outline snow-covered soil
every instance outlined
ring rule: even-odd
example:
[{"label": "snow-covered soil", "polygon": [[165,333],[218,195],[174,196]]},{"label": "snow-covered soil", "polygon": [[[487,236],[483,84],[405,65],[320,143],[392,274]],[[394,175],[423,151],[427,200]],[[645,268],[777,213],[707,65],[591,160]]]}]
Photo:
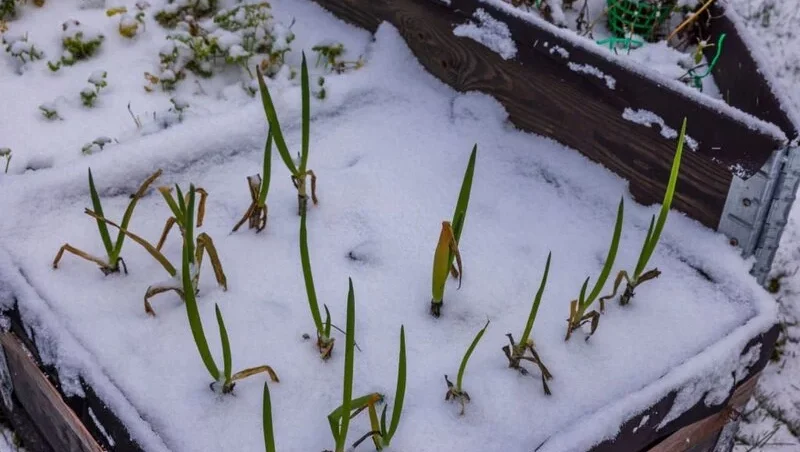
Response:
[{"label": "snow-covered soil", "polygon": [[[672,416],[705,398],[709,403],[733,386],[743,344],[774,321],[775,303],[748,275],[748,268],[723,237],[673,212],[652,261],[664,274],[639,288],[631,307],[611,303],[591,341],[563,339],[569,307],[586,275],[596,279],[606,252],[620,195],[626,200],[625,226],[615,271],[633,267],[655,206],[641,207],[631,200],[624,181],[570,149],[509,127],[502,107],[484,95],[455,93],[423,71],[394,29],[384,24],[374,38],[341,22],[306,0],[272,1],[276,16],[286,24],[297,18],[288,65],[297,67],[301,52],[324,40],[342,41],[349,50],[348,59],[366,56],[363,69],[327,77],[325,100],[312,99],[310,168],[318,174],[320,204],[309,212],[310,251],[319,298],[330,307],[335,324],[343,325],[347,277],[354,279],[358,312],[355,393],[384,392],[392,404],[400,324],[406,327],[409,375],[404,414],[393,450],[531,450],[581,450],[614,433],[621,422],[676,388],[688,386]],[[94,386],[148,451],[261,450],[261,376],[238,383],[234,396],[219,396],[208,390],[209,379],[193,343],[182,302],[172,294],[155,298],[156,319],[145,316],[141,300],[147,286],[167,278],[160,266],[131,241],[122,250],[130,274],[103,276],[93,264],[67,255],[55,271],[51,261],[63,242],[102,256],[95,224],[82,210],[90,204],[85,172],[91,166],[107,215],[118,220],[137,184],[157,168],[165,169],[159,184],[198,184],[210,193],[204,230],[214,238],[229,280],[227,293],[215,286],[210,266],[205,265],[200,285],[200,310],[215,357],[221,354],[212,310],[218,302],[228,325],[235,369],[264,364],[274,366],[282,381],[271,386],[278,449],[314,452],[332,446],[326,416],[341,402],[342,336],[330,362],[323,363],[303,334],[313,334],[299,263],[296,195],[280,159],[274,158],[267,231],[229,233],[250,202],[244,178],[259,171],[266,130],[262,106],[242,89],[242,72],[230,71],[209,80],[184,79],[177,93],[191,105],[182,121],[167,128],[136,126],[127,109],[128,102],[143,121],[170,108],[171,94],[143,91],[143,71],[155,72],[166,33],[152,20],[133,42],[117,35],[117,18],[107,18],[103,10],[75,8],[79,1],[49,2],[42,10],[27,6],[21,18],[9,23],[12,33],[30,32],[50,60],[59,56],[60,23],[72,17],[107,36],[98,56],[51,74],[43,59],[21,69],[7,53],[0,58],[0,97],[11,102],[0,114],[2,144],[15,152],[9,175],[0,177],[0,298],[17,297],[26,320],[38,327],[37,343],[46,358],[59,366],[66,390],[79,390],[73,382],[78,373]],[[441,320],[428,315],[431,258],[442,220],[449,218],[472,144],[479,147],[472,202],[461,242],[466,274],[460,291],[450,282]],[[537,349],[554,376],[551,397],[543,395],[539,381],[510,371],[501,350],[507,331],[519,336],[549,250],[554,254],[550,277],[534,331]],[[488,318],[492,324],[470,363],[464,383],[472,398],[465,416],[444,401],[444,374],[454,375],[465,347]],[[291,149],[299,149],[299,89],[286,68],[270,82]],[[153,190],[140,203],[129,229],[155,241],[169,213],[160,196]],[[82,107],[79,94],[92,72],[106,70],[108,83],[92,109]],[[84,156],[80,148],[100,135],[119,139],[99,152]],[[36,108],[44,102],[55,102],[63,119],[47,122]],[[353,424],[351,442],[370,428],[361,417]],[[173,235],[164,252],[176,260],[181,246]]]}]

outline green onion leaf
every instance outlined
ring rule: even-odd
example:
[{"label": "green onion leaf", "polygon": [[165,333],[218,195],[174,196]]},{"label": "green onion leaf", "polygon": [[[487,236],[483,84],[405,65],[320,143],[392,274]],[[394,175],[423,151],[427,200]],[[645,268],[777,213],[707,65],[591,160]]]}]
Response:
[{"label": "green onion leaf", "polygon": [[262,102],[269,126],[274,136],[275,143],[278,149],[279,154],[292,175],[299,176],[298,170],[293,161],[282,132],[278,117],[271,97],[268,89],[263,79],[260,67],[256,66],[257,76]]},{"label": "green onion leaf", "polygon": [[462,386],[463,377],[469,359],[474,350],[484,334],[490,322],[488,319],[485,325],[477,334],[470,345],[465,354],[463,358],[458,372],[456,389],[461,392]]},{"label": "green onion leaf", "polygon": [[225,383],[231,382],[232,368],[232,357],[228,335],[221,312],[217,304],[215,304],[215,309],[220,335],[223,355]]},{"label": "green onion leaf", "polygon": [[[116,260],[113,254],[113,248],[107,226],[104,221],[98,219],[96,221],[104,247],[106,250],[109,260],[108,264],[113,266]],[[99,196],[96,190],[91,170],[90,168],[88,172],[90,194],[94,212],[105,218]]]}]

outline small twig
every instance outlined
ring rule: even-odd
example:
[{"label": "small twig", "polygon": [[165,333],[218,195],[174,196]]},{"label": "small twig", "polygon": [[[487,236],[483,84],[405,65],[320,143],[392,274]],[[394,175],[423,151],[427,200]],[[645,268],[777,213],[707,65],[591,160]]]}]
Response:
[{"label": "small twig", "polygon": [[141,122],[137,116],[133,114],[131,107],[131,103],[129,102],[127,106],[127,108],[138,129],[140,129],[142,126]]},{"label": "small twig", "polygon": [[707,2],[698,10],[685,20],[677,27],[673,30],[666,40],[668,42],[677,34],[687,26],[697,19],[703,11],[710,7],[714,0],[707,0]]}]

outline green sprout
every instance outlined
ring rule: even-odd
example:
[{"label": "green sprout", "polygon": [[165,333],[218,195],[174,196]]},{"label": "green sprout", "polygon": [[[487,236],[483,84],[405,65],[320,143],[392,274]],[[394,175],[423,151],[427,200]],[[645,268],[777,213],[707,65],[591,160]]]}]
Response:
[{"label": "green sprout", "polygon": [[335,452],[345,452],[347,434],[351,417],[350,415],[353,404],[352,396],[353,384],[354,351],[355,345],[355,301],[352,280],[350,277],[347,301],[347,309],[345,343],[344,378],[342,405],[329,414],[328,419],[331,430],[335,443]]},{"label": "green sprout", "polygon": [[356,61],[343,61],[339,58],[346,52],[343,43],[335,42],[337,43],[322,43],[312,47],[312,51],[317,52],[317,59],[315,64],[316,68],[322,66],[325,70],[329,69],[337,73],[342,73],[350,69],[358,69],[364,66],[364,61],[360,58]]},{"label": "green sprout", "polygon": [[262,425],[266,452],[276,452],[274,440],[274,434],[272,418],[271,398],[267,381],[264,384],[262,408]]},{"label": "green sprout", "polygon": [[95,102],[97,98],[97,92],[95,88],[91,85],[86,85],[80,93],[81,100],[83,105],[90,108],[93,107]]},{"label": "green sprout", "polygon": [[[386,417],[388,405],[384,405],[379,423],[376,406],[376,403],[384,400],[384,396],[375,397],[375,394],[370,395],[368,406],[371,429],[368,435],[372,437],[374,443],[377,450],[382,450],[386,447],[389,447],[392,439],[399,425],[402,412],[406,385],[406,352],[404,326],[401,325],[400,340],[400,348],[398,362],[398,374],[395,395],[395,403],[393,408],[391,420],[388,429],[386,423]],[[356,442],[353,447],[355,448],[359,442]]]},{"label": "green sprout", "polygon": [[[458,247],[466,216],[472,185],[477,149],[477,143],[473,148],[463,179],[452,222],[443,221],[441,230],[434,256],[432,275],[432,295],[430,311],[435,318],[440,316],[448,273],[459,280],[459,289],[463,275],[463,267],[460,252]],[[453,265],[454,258],[457,266]]]},{"label": "green sprout", "polygon": [[62,39],[62,43],[64,50],[61,61],[62,64],[71,65],[76,61],[88,59],[94,55],[101,45],[104,39],[104,35],[93,32],[85,31],[79,21],[72,19],[62,23],[62,28],[63,34]]},{"label": "green sprout", "polygon": [[624,270],[619,272],[614,283],[613,292],[609,295],[600,298],[601,303],[616,296],[617,292],[622,280],[626,280],[626,287],[620,298],[620,305],[627,305],[634,296],[634,290],[642,283],[658,277],[661,273],[657,268],[652,269],[645,272],[644,270],[657,245],[666,222],[675,192],[681,160],[687,122],[684,118],[675,155],[673,159],[670,175],[658,219],[653,214],[635,269],[630,275]]},{"label": "green sprout", "polygon": [[33,42],[29,42],[27,33],[20,37],[14,37],[8,38],[2,34],[2,25],[0,25],[0,41],[4,44],[6,44],[6,51],[14,57],[19,59],[23,64],[37,60],[42,59],[44,55],[42,51],[36,48],[35,44]]},{"label": "green sprout", "polygon": [[261,69],[257,66],[257,77],[263,105],[273,137],[281,158],[291,173],[291,179],[298,193],[298,215],[302,215],[307,209],[308,198],[306,184],[306,180],[309,176],[311,180],[311,197],[314,204],[319,203],[316,194],[316,176],[313,171],[307,169],[309,149],[310,119],[310,98],[309,77],[305,54],[303,52],[301,70],[302,114],[302,141],[299,165],[295,164],[288,149],[270,93],[263,79]]},{"label": "green sprout", "polygon": [[273,140],[271,129],[268,134],[263,157],[263,167],[262,172],[263,176],[258,174],[247,177],[248,186],[251,198],[251,203],[241,220],[232,228],[235,233],[245,222],[249,220],[249,229],[256,229],[257,233],[262,231],[266,227],[268,210],[266,200],[268,193],[271,175],[272,144]]},{"label": "green sprout", "polygon": [[101,136],[90,142],[86,143],[81,150],[82,154],[87,155],[91,155],[98,152],[102,151],[106,145],[112,142],[111,138],[105,136]]},{"label": "green sprout", "polygon": [[54,103],[47,103],[41,104],[38,108],[42,113],[45,118],[51,120],[57,119],[61,119],[56,106]]},{"label": "green sprout", "polygon": [[448,389],[445,398],[446,401],[452,400],[460,402],[461,408],[460,415],[463,415],[465,411],[465,404],[471,401],[469,394],[463,389],[463,377],[470,357],[488,327],[490,322],[487,320],[485,325],[476,335],[463,357],[459,369],[455,385],[450,381],[447,375],[445,375],[445,379]]},{"label": "green sprout", "polygon": [[[187,231],[184,240],[181,276],[182,288],[190,328],[199,353],[206,368],[214,381],[209,385],[213,391],[227,394],[232,392],[237,381],[259,373],[267,373],[273,382],[279,382],[278,377],[272,368],[266,365],[245,369],[232,375],[232,355],[228,335],[219,306],[215,304],[215,309],[221,341],[223,356],[223,371],[219,369],[210,351],[201,320],[196,299],[193,267],[195,259],[195,245],[191,239],[191,231]],[[189,200],[186,206],[182,223],[191,229],[193,222],[195,194],[194,186],[191,186],[189,192]]]},{"label": "green sprout", "polygon": [[[116,241],[112,242],[106,223],[97,219],[98,230],[106,253],[106,259],[96,257],[66,243],[60,248],[53,262],[53,268],[57,269],[64,252],[68,252],[86,260],[96,263],[105,275],[119,272],[121,263],[123,271],[127,274],[126,264],[121,256],[125,236],[121,231],[117,236]],[[149,186],[161,175],[162,171],[159,169],[145,180],[136,192],[132,196],[121,222],[122,228],[127,228],[139,199],[143,197]],[[96,189],[91,170],[89,168],[88,177],[91,201],[94,210],[100,217],[104,216],[102,205]]]},{"label": "green sprout", "polygon": [[368,410],[370,420],[371,430],[352,444],[353,450],[364,441],[371,437],[377,450],[382,450],[390,445],[399,425],[402,413],[407,379],[406,350],[404,328],[401,324],[400,341],[400,348],[398,362],[398,374],[395,393],[395,402],[392,412],[392,416],[387,428],[387,415],[388,405],[384,405],[380,418],[377,411],[377,405],[384,401],[385,397],[379,393],[371,393],[364,396],[352,399],[352,374],[354,341],[351,320],[351,305],[354,301],[351,281],[348,297],[348,313],[346,337],[345,366],[345,382],[343,404],[330,413],[328,417],[332,433],[335,439],[337,452],[344,450],[349,421],[363,411]]},{"label": "green sprout", "polygon": [[158,189],[166,201],[174,216],[168,219],[158,245],[154,246],[148,241],[107,219],[97,212],[87,209],[85,213],[114,227],[142,246],[155,259],[159,262],[172,279],[169,281],[149,286],[144,296],[144,307],[147,314],[155,316],[155,312],[148,299],[158,294],[174,290],[182,299],[186,299],[185,287],[181,281],[181,276],[176,268],[160,251],[168,233],[172,226],[177,224],[181,231],[184,243],[189,243],[190,273],[193,288],[192,297],[197,293],[201,266],[204,255],[207,253],[213,269],[217,283],[227,291],[227,279],[225,275],[215,246],[210,236],[206,233],[200,233],[195,240],[194,234],[195,226],[195,202],[196,194],[200,194],[200,199],[197,210],[197,227],[201,226],[204,215],[205,201],[207,194],[203,189],[191,186],[185,197],[176,184],[177,197],[173,197],[170,188],[163,186]]},{"label": "green sprout", "polygon": [[568,321],[568,326],[565,340],[569,340],[573,331],[578,329],[587,322],[591,322],[590,334],[586,338],[587,341],[595,331],[599,323],[600,313],[604,311],[604,301],[600,299],[600,312],[593,310],[587,313],[586,311],[594,302],[602,289],[608,278],[616,256],[620,240],[624,211],[624,199],[621,199],[619,204],[614,231],[609,251],[599,277],[595,285],[587,298],[586,293],[590,277],[587,277],[582,286],[578,300],[572,300],[570,304],[570,315]]},{"label": "green sprout", "polygon": [[5,169],[4,173],[7,174],[10,163],[12,156],[12,152],[10,148],[4,147],[6,148],[0,148],[0,158],[5,158],[6,160]]},{"label": "green sprout", "polygon": [[323,360],[330,358],[334,345],[334,338],[331,337],[331,319],[329,309],[324,305],[326,316],[325,322],[323,324],[317,299],[310,262],[307,239],[306,216],[306,211],[301,212],[300,239],[300,249],[301,261],[304,279],[309,306],[315,326],[317,334],[317,345],[320,355]]},{"label": "green sprout", "polygon": [[[523,375],[527,375],[528,371],[521,366],[521,360],[530,361],[539,367],[544,391],[547,396],[552,394],[546,382],[554,377],[552,375],[542,361],[540,356],[536,350],[534,342],[530,337],[547,281],[551,260],[551,253],[549,253],[540,285],[533,302],[527,322],[519,343],[515,342],[511,333],[506,334],[509,340],[510,344],[503,347],[502,349],[509,361],[509,367],[520,371]],[[526,352],[530,352],[528,357]]]}]

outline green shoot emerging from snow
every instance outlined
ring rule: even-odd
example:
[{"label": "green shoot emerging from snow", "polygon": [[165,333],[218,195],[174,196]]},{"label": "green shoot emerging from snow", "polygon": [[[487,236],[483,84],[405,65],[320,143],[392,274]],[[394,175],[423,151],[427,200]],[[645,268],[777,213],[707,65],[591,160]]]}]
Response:
[{"label": "green shoot emerging from snow", "polygon": [[352,279],[349,279],[349,287],[347,299],[347,308],[345,342],[344,379],[342,405],[328,415],[328,420],[335,443],[335,452],[345,452],[347,434],[351,417],[351,409],[354,403],[359,401],[352,400],[354,355],[355,350],[355,303]]},{"label": "green shoot emerging from snow", "polygon": [[609,295],[600,298],[601,303],[616,296],[617,292],[622,280],[626,280],[626,287],[620,298],[620,305],[627,305],[634,296],[634,291],[641,283],[658,277],[662,273],[656,268],[644,272],[647,264],[657,245],[666,222],[674,195],[681,161],[686,125],[686,119],[684,119],[678,141],[677,149],[672,164],[670,176],[661,209],[657,218],[653,215],[634,271],[630,274],[624,270],[619,272],[614,283],[613,292]]},{"label": "green shoot emerging from snow", "polygon": [[[460,252],[458,247],[466,216],[472,185],[477,148],[477,143],[473,148],[463,179],[452,222],[443,221],[441,230],[434,256],[432,276],[432,295],[430,313],[436,317],[440,316],[448,273],[459,280],[459,289],[463,274],[463,270]],[[453,266],[454,260],[457,265]]]},{"label": "green shoot emerging from snow", "polygon": [[7,148],[0,148],[0,158],[2,158],[6,159],[4,174],[5,172],[7,175],[12,156],[12,152],[11,149],[6,147]]},{"label": "green shoot emerging from snow", "polygon": [[251,199],[251,203],[241,220],[233,227],[233,232],[237,231],[245,222],[249,220],[249,228],[260,232],[266,227],[268,211],[266,200],[269,188],[271,173],[272,143],[273,140],[271,130],[268,133],[263,159],[263,166],[262,175],[247,176],[247,180]]},{"label": "green shoot emerging from snow", "polygon": [[400,341],[400,349],[398,361],[398,374],[395,395],[395,404],[392,413],[391,420],[387,430],[386,417],[388,405],[384,405],[379,422],[377,413],[376,404],[384,399],[380,394],[372,394],[369,396],[370,403],[367,404],[368,408],[371,427],[371,431],[369,434],[372,438],[377,451],[389,446],[399,424],[402,412],[406,385],[406,352],[404,326],[401,326]]},{"label": "green shoot emerging from snow", "polygon": [[344,61],[340,59],[345,52],[344,44],[338,43],[323,43],[312,47],[312,51],[317,53],[316,67],[321,67],[341,74],[349,69],[358,69],[364,66],[364,61],[360,58],[356,61]]},{"label": "green shoot emerging from snow", "polygon": [[271,398],[267,381],[264,384],[262,408],[262,424],[265,446],[265,452],[276,452],[274,440],[274,432],[272,418]]},{"label": "green shoot emerging from snow", "polygon": [[[371,430],[362,436],[351,446],[353,450],[364,441],[371,437],[377,450],[382,450],[390,445],[393,437],[399,425],[403,407],[406,384],[406,352],[404,326],[401,326],[400,341],[400,349],[398,361],[398,374],[395,395],[395,402],[391,419],[387,428],[387,415],[388,405],[384,405],[381,415],[378,417],[377,405],[384,402],[384,396],[379,393],[371,393],[352,400],[347,408],[344,403],[329,415],[329,420],[335,438],[337,425],[346,417],[353,418],[366,409],[369,415]],[[343,413],[349,413],[349,416],[344,416]],[[343,444],[346,438],[341,438]]]},{"label": "green shoot emerging from snow", "polygon": [[[202,360],[213,380],[210,386],[212,390],[226,394],[232,392],[236,381],[262,372],[267,373],[274,382],[279,382],[278,376],[270,366],[262,366],[251,368],[232,374],[232,357],[228,335],[220,309],[215,305],[216,316],[218,324],[223,355],[223,370],[220,371],[210,351],[200,316],[195,292],[196,288],[194,277],[195,245],[191,239],[190,234],[185,234],[184,239],[182,264],[180,276],[188,319],[193,337]],[[189,200],[182,223],[191,228],[193,221],[193,213],[195,190],[191,187],[189,193]]]},{"label": "green shoot emerging from snow", "polygon": [[327,360],[331,355],[334,345],[334,340],[331,336],[331,322],[329,310],[325,305],[326,320],[323,324],[318,304],[311,267],[307,241],[306,212],[302,210],[301,215],[300,238],[300,249],[301,261],[305,285],[310,309],[317,333],[317,345],[322,359]]},{"label": "green shoot emerging from snow", "polygon": [[178,195],[174,198],[169,187],[158,187],[174,216],[169,218],[158,246],[154,246],[148,241],[129,231],[124,227],[104,218],[101,213],[86,209],[87,214],[114,227],[143,247],[159,262],[172,279],[168,282],[151,285],[147,290],[144,297],[144,306],[147,313],[154,316],[155,312],[148,299],[158,294],[174,290],[182,299],[186,300],[186,294],[181,280],[182,276],[171,262],[160,251],[168,232],[174,224],[178,224],[183,236],[183,242],[191,251],[188,256],[190,260],[190,279],[193,287],[192,296],[197,293],[201,266],[204,255],[207,252],[218,284],[227,290],[227,280],[212,239],[207,233],[200,233],[195,240],[194,234],[195,224],[195,202],[196,194],[200,193],[200,200],[197,215],[197,228],[203,221],[206,192],[191,185],[190,190],[185,197],[179,187],[175,186]]},{"label": "green shoot emerging from snow", "polygon": [[[97,219],[98,230],[106,253],[106,259],[99,258],[85,252],[67,243],[60,248],[53,262],[53,268],[57,268],[65,251],[97,264],[105,275],[119,272],[121,263],[123,271],[127,274],[127,269],[124,261],[121,256],[122,247],[124,243],[125,236],[122,232],[118,233],[116,241],[112,242],[106,223]],[[121,224],[122,229],[127,228],[139,199],[143,197],[148,188],[161,174],[161,170],[158,170],[144,181],[137,191],[133,194],[123,217]],[[88,176],[90,193],[93,209],[100,217],[104,216],[102,205],[95,186],[91,171],[89,168]]]},{"label": "green shoot emerging from snow", "polygon": [[586,310],[594,303],[608,278],[616,256],[620,239],[624,213],[624,199],[621,199],[619,204],[615,227],[609,251],[597,282],[587,297],[586,292],[590,278],[587,277],[581,289],[578,300],[572,300],[570,304],[570,315],[568,321],[568,326],[565,341],[571,337],[572,332],[578,329],[587,322],[591,322],[590,334],[586,337],[587,341],[595,331],[599,323],[600,314],[604,309],[603,300],[600,300],[600,312],[593,310],[587,313]]},{"label": "green shoot emerging from snow", "polygon": [[298,164],[293,160],[286,143],[274,105],[260,68],[257,68],[257,77],[263,105],[270,130],[281,158],[291,173],[291,179],[298,193],[298,214],[302,215],[307,208],[308,199],[307,188],[307,178],[311,179],[311,197],[314,204],[319,203],[316,194],[316,176],[313,171],[307,169],[309,150],[310,118],[310,91],[308,69],[304,53],[302,57],[301,74],[302,121],[302,138],[300,159]]},{"label": "green shoot emerging from snow", "polygon": [[[533,303],[523,334],[519,343],[515,342],[511,333],[506,334],[511,344],[503,347],[502,349],[509,361],[509,367],[520,371],[523,375],[527,375],[528,371],[521,366],[521,360],[530,361],[539,367],[541,375],[544,393],[550,396],[551,392],[547,384],[548,380],[552,379],[552,375],[544,364],[535,348],[534,342],[530,337],[548,277],[551,260],[551,253],[549,253],[541,282]],[[529,352],[528,356],[525,352]]]},{"label": "green shoot emerging from snow", "polygon": [[470,345],[462,359],[459,369],[455,385],[450,381],[447,375],[445,375],[445,379],[448,389],[445,398],[448,402],[451,399],[459,402],[461,406],[460,414],[463,415],[465,410],[465,404],[471,401],[469,394],[464,390],[462,385],[463,381],[463,377],[470,357],[489,325],[488,319],[485,325],[477,334]]}]

